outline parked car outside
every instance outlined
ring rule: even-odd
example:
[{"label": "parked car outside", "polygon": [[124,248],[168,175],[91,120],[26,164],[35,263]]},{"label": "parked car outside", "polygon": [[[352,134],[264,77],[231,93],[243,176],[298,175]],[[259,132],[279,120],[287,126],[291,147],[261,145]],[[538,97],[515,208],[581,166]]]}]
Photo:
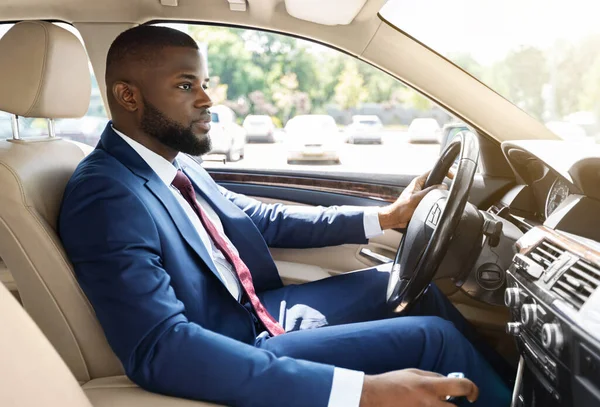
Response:
[{"label": "parked car outside", "polygon": [[443,126],[441,131],[440,146],[440,154],[443,152],[450,142],[456,135],[462,131],[466,131],[470,129],[463,123],[459,122],[455,122],[453,123],[449,123]]},{"label": "parked car outside", "polygon": [[288,150],[287,163],[293,163],[299,161],[319,161],[330,162],[338,164],[341,162],[339,152],[342,142],[340,133],[336,123],[333,117],[328,115],[299,115],[289,120],[285,127]]},{"label": "parked car outside", "polygon": [[437,120],[430,118],[415,118],[411,123],[408,130],[409,142],[412,143],[440,143],[441,129]]},{"label": "parked car outside", "polygon": [[242,126],[246,130],[247,138],[246,137],[247,142],[265,142],[272,143],[276,142],[275,134],[275,126],[270,116],[266,115],[249,115],[245,118]]},{"label": "parked car outside", "polygon": [[354,115],[352,118],[352,123],[346,128],[347,138],[347,142],[352,144],[365,143],[369,143],[382,144],[382,137],[381,132],[383,128],[383,125],[380,119],[377,115]]},{"label": "parked car outside", "polygon": [[581,126],[577,124],[565,121],[551,121],[546,123],[545,122],[546,127],[562,139],[566,141],[595,144],[595,139],[588,136],[585,129]]},{"label": "parked car outside", "polygon": [[231,108],[223,105],[218,105],[211,108],[212,117],[210,134],[212,145],[212,149],[209,154],[222,154],[226,156],[226,161],[238,161],[244,157],[244,149],[246,142],[246,130],[241,126],[235,122],[235,114]]},{"label": "parked car outside", "polygon": [[567,115],[564,117],[564,121],[580,126],[585,132],[587,136],[592,138],[596,143],[600,143],[600,117],[599,113],[589,112],[591,111],[578,111]]}]

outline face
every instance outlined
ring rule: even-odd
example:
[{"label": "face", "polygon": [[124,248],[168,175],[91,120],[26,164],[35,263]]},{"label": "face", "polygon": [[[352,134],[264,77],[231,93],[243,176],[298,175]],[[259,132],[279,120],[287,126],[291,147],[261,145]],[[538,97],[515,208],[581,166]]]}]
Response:
[{"label": "face", "polygon": [[140,89],[142,102],[139,117],[139,125],[144,132],[160,141],[164,145],[174,150],[196,156],[205,154],[210,151],[211,145],[209,136],[211,117],[209,109],[212,104],[206,92],[209,79],[204,61],[199,51],[190,48],[178,47],[170,47],[164,49],[158,59],[159,63],[145,71],[143,87]]}]

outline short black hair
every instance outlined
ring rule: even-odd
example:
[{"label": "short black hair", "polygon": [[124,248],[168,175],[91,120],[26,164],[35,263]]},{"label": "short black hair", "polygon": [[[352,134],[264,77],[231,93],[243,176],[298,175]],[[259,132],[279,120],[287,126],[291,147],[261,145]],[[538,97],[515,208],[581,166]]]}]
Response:
[{"label": "short black hair", "polygon": [[198,45],[191,36],[181,31],[172,28],[147,24],[149,25],[141,25],[127,30],[118,35],[111,45],[108,52],[106,64],[106,75],[107,81],[115,67],[127,61],[144,62],[150,61],[162,48],[169,47],[187,47],[195,49],[199,49]]}]

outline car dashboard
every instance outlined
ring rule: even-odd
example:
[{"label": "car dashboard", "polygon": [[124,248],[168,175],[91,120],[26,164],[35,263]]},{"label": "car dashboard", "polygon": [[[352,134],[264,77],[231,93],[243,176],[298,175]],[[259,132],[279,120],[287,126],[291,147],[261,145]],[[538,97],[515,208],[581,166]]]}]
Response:
[{"label": "car dashboard", "polygon": [[583,147],[562,142],[546,141],[503,142],[502,149],[519,182],[487,211],[492,214],[504,218],[518,227],[523,232],[514,245],[514,256],[506,273],[506,284],[504,288],[504,301],[510,310],[510,321],[507,325],[507,332],[515,336],[520,356],[519,366],[512,406],[540,407],[567,406],[600,406],[600,242],[600,149],[595,145]]}]

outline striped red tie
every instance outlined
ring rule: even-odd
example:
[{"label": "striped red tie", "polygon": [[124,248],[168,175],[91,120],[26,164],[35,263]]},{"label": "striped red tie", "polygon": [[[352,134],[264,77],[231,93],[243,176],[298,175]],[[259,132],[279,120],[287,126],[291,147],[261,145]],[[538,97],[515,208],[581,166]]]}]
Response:
[{"label": "striped red tie", "polygon": [[243,287],[246,295],[250,301],[254,309],[256,314],[270,334],[274,336],[286,333],[283,328],[268,312],[256,294],[251,274],[247,266],[235,251],[229,245],[206,214],[197,201],[194,189],[188,177],[179,169],[172,185],[179,190],[182,195],[195,211],[216,247],[219,249],[234,268]]}]

